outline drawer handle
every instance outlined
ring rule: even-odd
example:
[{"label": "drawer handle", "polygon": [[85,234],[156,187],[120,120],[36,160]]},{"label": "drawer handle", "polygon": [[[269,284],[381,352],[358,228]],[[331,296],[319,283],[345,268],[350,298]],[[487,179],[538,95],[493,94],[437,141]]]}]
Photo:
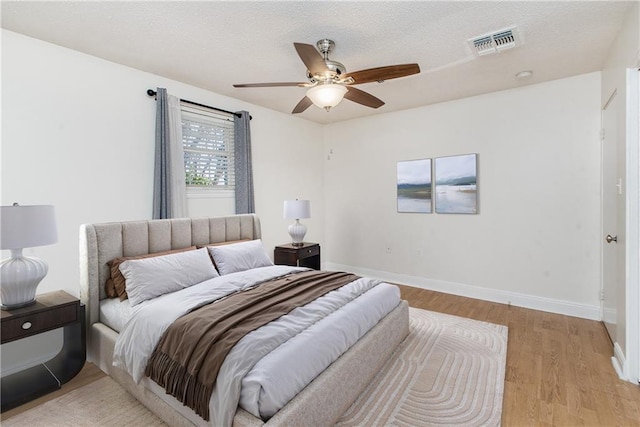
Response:
[{"label": "drawer handle", "polygon": [[22,329],[27,330],[31,328],[32,327],[32,323],[27,321],[22,324]]}]

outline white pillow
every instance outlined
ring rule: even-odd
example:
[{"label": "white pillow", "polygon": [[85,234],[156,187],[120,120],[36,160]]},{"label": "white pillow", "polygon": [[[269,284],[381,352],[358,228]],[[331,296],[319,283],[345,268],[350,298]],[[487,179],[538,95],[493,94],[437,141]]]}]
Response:
[{"label": "white pillow", "polygon": [[260,239],[250,241],[218,246],[212,246],[208,248],[220,275],[224,275],[256,268],[268,266],[272,266],[273,264],[267,255]]},{"label": "white pillow", "polygon": [[168,293],[192,286],[206,280],[219,276],[212,263],[206,249],[200,249],[155,257],[136,260],[128,260],[122,263],[119,268],[125,279],[127,295],[131,305],[136,305],[146,300]]}]

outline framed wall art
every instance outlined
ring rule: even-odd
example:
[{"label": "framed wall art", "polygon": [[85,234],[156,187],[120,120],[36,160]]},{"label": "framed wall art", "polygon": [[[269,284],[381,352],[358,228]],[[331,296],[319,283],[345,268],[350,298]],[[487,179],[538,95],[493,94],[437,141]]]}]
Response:
[{"label": "framed wall art", "polygon": [[478,209],[477,174],[477,154],[467,154],[465,155],[460,155],[436,158],[434,167],[435,171],[435,213],[476,214]]},{"label": "framed wall art", "polygon": [[397,211],[400,213],[432,213],[432,176],[431,159],[418,159],[420,160],[401,161],[397,163]]}]

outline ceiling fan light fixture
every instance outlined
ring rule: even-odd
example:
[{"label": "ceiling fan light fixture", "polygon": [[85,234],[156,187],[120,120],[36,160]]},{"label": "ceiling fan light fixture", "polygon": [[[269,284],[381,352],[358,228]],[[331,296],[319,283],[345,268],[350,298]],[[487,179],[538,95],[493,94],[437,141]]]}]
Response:
[{"label": "ceiling fan light fixture", "polygon": [[326,84],[312,87],[307,91],[306,95],[313,103],[315,105],[328,111],[340,103],[347,92],[347,88],[344,86],[336,84]]}]

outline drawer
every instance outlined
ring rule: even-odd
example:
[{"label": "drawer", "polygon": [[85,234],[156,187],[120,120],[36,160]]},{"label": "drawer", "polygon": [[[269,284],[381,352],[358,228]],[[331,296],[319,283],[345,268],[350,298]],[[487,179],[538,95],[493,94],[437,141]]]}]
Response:
[{"label": "drawer", "polygon": [[277,265],[282,265],[297,266],[297,256],[296,252],[289,252],[282,250],[275,249],[274,254],[274,263]]},{"label": "drawer", "polygon": [[319,245],[315,245],[307,248],[303,248],[298,250],[298,255],[299,259],[302,259],[313,256],[316,256],[320,254],[320,247]]},{"label": "drawer", "polygon": [[58,328],[77,321],[77,303],[51,308],[51,309],[21,316],[9,319],[3,319],[1,326],[1,338],[3,343]]}]

